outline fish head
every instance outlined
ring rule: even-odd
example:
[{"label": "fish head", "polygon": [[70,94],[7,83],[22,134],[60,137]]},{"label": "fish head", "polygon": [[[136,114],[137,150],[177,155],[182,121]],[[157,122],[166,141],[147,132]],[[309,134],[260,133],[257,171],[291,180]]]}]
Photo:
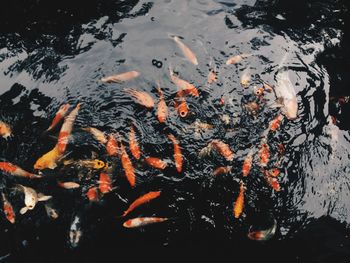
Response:
[{"label": "fish head", "polygon": [[284,106],[285,114],[287,118],[287,119],[291,120],[295,120],[297,118],[298,106],[296,99],[293,99],[287,100],[285,98],[284,102]]},{"label": "fish head", "polygon": [[37,195],[31,192],[27,191],[25,193],[25,198],[24,202],[26,206],[29,210],[33,210],[37,202],[38,202]]},{"label": "fish head", "polygon": [[101,169],[105,167],[106,165],[103,161],[95,159],[94,161],[93,159],[93,165],[94,169]]}]

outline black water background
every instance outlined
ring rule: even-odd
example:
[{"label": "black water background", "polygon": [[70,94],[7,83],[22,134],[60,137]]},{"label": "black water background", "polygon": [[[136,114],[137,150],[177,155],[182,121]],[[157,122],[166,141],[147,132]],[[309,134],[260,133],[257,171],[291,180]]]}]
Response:
[{"label": "black water background", "polygon": [[[24,132],[17,148],[6,149],[6,159],[30,167],[38,155],[33,156],[29,149],[39,142],[40,138],[33,138],[33,134],[38,134],[51,121],[41,115],[48,109],[52,113],[65,97],[74,101],[79,91],[74,90],[72,95],[67,87],[61,89],[58,101],[51,102],[56,94],[49,92],[45,95],[35,87],[26,87],[19,84],[7,85],[12,75],[25,71],[35,80],[44,80],[44,85],[49,85],[60,78],[67,68],[59,65],[62,60],[72,58],[87,51],[91,48],[90,44],[76,49],[78,40],[82,32],[81,25],[107,15],[108,23],[115,23],[122,19],[131,19],[143,16],[157,3],[117,2],[112,1],[91,2],[82,9],[81,5],[61,2],[54,5],[41,2],[29,4],[24,8],[18,8],[19,3],[12,1],[2,11],[1,19],[2,47],[6,46],[9,50],[5,56],[15,55],[24,50],[31,54],[30,58],[13,63],[5,73],[4,83],[1,88],[8,91],[1,96],[1,111],[8,113],[9,119],[18,121],[14,132]],[[349,246],[348,231],[345,224],[329,217],[318,219],[308,219],[305,227],[295,226],[298,230],[292,239],[275,240],[270,243],[258,245],[240,238],[236,239],[229,236],[225,230],[207,228],[203,223],[193,224],[191,229],[184,222],[177,235],[172,235],[168,245],[175,248],[179,253],[185,251],[193,254],[233,258],[248,258],[258,255],[270,260],[281,259],[287,262],[348,262],[349,254]],[[91,235],[78,251],[72,252],[64,246],[66,236],[58,233],[67,231],[67,221],[52,222],[48,220],[41,220],[37,223],[30,219],[25,223],[15,227],[2,236],[3,251],[11,251],[14,260],[28,258],[44,260],[49,257],[49,262],[60,262],[64,259],[90,255],[97,257],[102,254],[118,254],[125,250],[130,251],[132,247],[141,247],[150,242],[152,233],[130,235],[122,232],[117,225],[113,230],[113,221],[96,224],[99,217],[108,218],[106,209],[97,206],[93,208],[85,222]],[[337,18],[346,19],[345,11],[330,14],[330,9],[346,10],[345,3],[339,1],[331,2],[321,2],[313,1],[308,4],[301,1],[298,3],[258,1],[254,6],[242,6],[237,8],[236,13],[245,28],[253,28],[261,24],[270,26],[274,32],[287,31],[292,39],[301,42],[309,36],[302,34],[311,21],[316,21],[324,12],[325,16],[310,35],[315,36],[321,28],[330,27],[343,31],[344,35],[339,45],[332,45],[318,56],[318,62],[326,67],[330,77],[330,95],[349,95],[346,86],[348,77],[345,70],[349,62],[349,52],[346,48],[349,38],[347,28]],[[100,40],[107,40],[115,47],[123,41],[125,34],[116,35],[92,27],[90,33]],[[345,131],[349,129],[347,119],[349,106],[345,105],[341,113],[336,112],[339,121],[338,126]],[[102,127],[105,121],[101,105],[96,105],[100,112],[99,117],[91,116],[95,120],[90,123]],[[155,253],[167,238],[157,236],[149,250]],[[189,180],[181,183],[189,193],[199,185]],[[20,120],[31,119],[35,126],[36,131]],[[284,22],[275,19],[275,15],[281,13],[287,18]],[[40,232],[40,240],[34,240],[33,228]],[[156,211],[166,211],[165,204],[157,204]],[[113,124],[107,121],[109,128],[115,129],[123,125]],[[232,6],[227,3],[222,5],[229,14]],[[234,24],[227,15],[226,24],[234,28]],[[23,93],[18,103],[10,102]],[[73,212],[76,206],[72,203],[67,210]],[[319,95],[320,105],[324,99],[322,90]],[[23,235],[33,239],[23,243]],[[217,219],[216,225],[227,224]],[[17,10],[15,17],[9,10]],[[173,186],[169,184],[169,192],[173,192]],[[26,161],[20,161],[21,156],[26,156]],[[69,197],[60,201],[69,203]],[[126,247],[117,251],[116,247]],[[33,110],[39,115],[33,116]],[[26,83],[26,76],[21,83]],[[159,235],[164,232],[160,228]],[[248,252],[254,251],[254,256]],[[116,105],[111,104],[107,109]],[[85,116],[90,116],[86,111]]]}]

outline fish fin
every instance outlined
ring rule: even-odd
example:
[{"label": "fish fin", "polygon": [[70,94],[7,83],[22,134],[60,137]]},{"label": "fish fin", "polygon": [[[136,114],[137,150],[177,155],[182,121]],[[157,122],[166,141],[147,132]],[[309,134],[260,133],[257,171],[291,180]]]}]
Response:
[{"label": "fish fin", "polygon": [[52,198],[52,196],[45,196],[44,194],[40,193],[38,193],[38,201],[46,201]]},{"label": "fish fin", "polygon": [[269,108],[282,108],[284,106],[283,103],[283,98],[279,98],[277,99],[276,99],[273,103],[269,105]]},{"label": "fish fin", "polygon": [[26,213],[28,210],[28,208],[26,207],[24,207],[20,209],[20,214],[22,214],[22,215]]}]

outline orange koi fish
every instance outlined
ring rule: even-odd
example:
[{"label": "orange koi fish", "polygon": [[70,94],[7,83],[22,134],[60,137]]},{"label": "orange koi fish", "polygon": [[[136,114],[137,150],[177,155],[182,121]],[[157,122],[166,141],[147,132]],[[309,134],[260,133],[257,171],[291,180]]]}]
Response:
[{"label": "orange koi fish", "polygon": [[9,138],[12,134],[12,132],[10,126],[4,122],[0,121],[0,136],[4,138],[5,139]]},{"label": "orange koi fish", "polygon": [[181,151],[181,149],[177,140],[174,135],[170,134],[168,134],[168,138],[172,141],[174,148],[174,157],[176,170],[180,173],[181,173],[183,164],[183,157]]},{"label": "orange koi fish", "polygon": [[240,81],[241,85],[245,88],[248,88],[249,86],[249,85],[251,78],[251,73],[249,68],[248,68],[244,70],[241,77]]},{"label": "orange koi fish", "polygon": [[244,203],[244,187],[243,182],[241,182],[239,195],[238,196],[234,205],[234,210],[233,208],[235,218],[239,218],[243,211]]},{"label": "orange koi fish", "polygon": [[4,172],[14,176],[30,178],[31,179],[36,178],[40,178],[43,176],[38,175],[28,172],[13,164],[8,162],[0,162],[0,170],[4,171]]},{"label": "orange koi fish", "polygon": [[272,131],[276,131],[279,127],[283,119],[283,115],[280,114],[276,117],[271,121],[270,121],[269,125],[269,129]]},{"label": "orange koi fish", "polygon": [[100,173],[99,182],[99,189],[102,194],[105,194],[112,191],[112,182],[111,178],[107,173],[103,172]]},{"label": "orange koi fish", "polygon": [[211,143],[214,148],[228,161],[232,161],[234,156],[233,152],[231,150],[227,144],[219,140],[213,140]]},{"label": "orange koi fish", "polygon": [[51,124],[46,131],[47,132],[51,130],[56,127],[59,122],[67,115],[70,106],[69,104],[65,104],[61,106],[55,116]]},{"label": "orange koi fish", "polygon": [[264,144],[263,142],[259,151],[260,159],[260,164],[263,168],[264,167],[268,164],[270,156],[270,152],[268,144],[265,141]]},{"label": "orange koi fish", "polygon": [[106,150],[108,155],[111,156],[119,156],[120,152],[120,151],[117,140],[116,139],[114,135],[110,134],[108,137],[108,140],[106,146]]},{"label": "orange koi fish", "polygon": [[101,131],[96,128],[91,127],[87,127],[85,128],[81,128],[81,130],[91,133],[97,141],[101,143],[103,145],[105,145],[107,143],[107,139],[105,133]]},{"label": "orange koi fish", "polygon": [[168,109],[164,98],[164,94],[162,90],[161,89],[159,81],[157,84],[157,88],[159,95],[159,99],[157,111],[157,117],[160,123],[164,123],[166,121],[168,114]]},{"label": "orange koi fish", "polygon": [[192,64],[197,65],[198,65],[198,61],[195,54],[181,41],[179,37],[175,36],[174,35],[173,39],[181,50],[183,54]]},{"label": "orange koi fish", "polygon": [[164,169],[167,167],[167,163],[160,159],[155,157],[146,157],[145,160],[146,163],[151,166],[157,169],[163,170]]},{"label": "orange koi fish", "polygon": [[50,151],[39,158],[34,165],[34,169],[41,170],[48,168],[49,169],[55,169],[57,166],[57,162],[62,159],[63,155],[59,150],[57,144],[56,145],[51,151]]},{"label": "orange koi fish", "polygon": [[196,87],[192,84],[184,80],[179,78],[172,70],[170,67],[170,77],[173,83],[177,86],[179,90],[178,95],[180,97],[182,97],[186,95],[191,95],[197,97],[199,96],[199,93]]},{"label": "orange koi fish", "polygon": [[278,177],[280,173],[280,170],[277,168],[273,168],[267,171],[269,175],[269,176],[274,177]]},{"label": "orange koi fish", "polygon": [[280,191],[280,185],[277,179],[277,178],[270,176],[271,175],[267,172],[269,171],[263,170],[264,176],[268,184],[276,191]]},{"label": "orange koi fish", "polygon": [[130,159],[127,153],[123,144],[121,143],[120,142],[121,152],[121,163],[125,173],[125,175],[131,187],[134,187],[136,183],[136,179],[134,171],[134,168]]},{"label": "orange koi fish", "polygon": [[213,175],[216,176],[224,174],[227,174],[231,172],[232,170],[232,166],[221,166],[214,170]]},{"label": "orange koi fish", "polygon": [[250,172],[252,166],[253,158],[253,153],[251,152],[249,152],[244,161],[243,164],[242,168],[242,172],[243,176],[248,176]]},{"label": "orange koi fish", "polygon": [[73,128],[73,125],[78,114],[78,112],[80,108],[80,103],[78,103],[76,107],[70,113],[66,118],[65,116],[64,122],[61,128],[58,139],[57,148],[58,146],[58,151],[62,154],[65,152],[67,144]]},{"label": "orange koi fish", "polygon": [[105,83],[119,83],[127,81],[137,77],[141,74],[140,73],[136,71],[129,71],[127,72],[121,73],[119,74],[106,77],[101,78],[101,81]]},{"label": "orange koi fish", "polygon": [[181,118],[185,118],[188,114],[189,111],[187,103],[185,99],[183,97],[180,102],[175,102],[174,106],[178,113]]},{"label": "orange koi fish", "polygon": [[135,131],[133,125],[132,125],[130,129],[129,136],[129,147],[132,154],[135,159],[140,159],[141,155],[141,151],[138,143],[136,137]]},{"label": "orange koi fish", "polygon": [[59,186],[65,189],[75,189],[80,187],[80,184],[79,184],[75,182],[63,182],[59,181],[58,183],[58,187]]},{"label": "orange koi fish", "polygon": [[153,98],[146,92],[133,89],[129,88],[125,88],[124,91],[136,100],[136,104],[137,103],[149,109],[155,108],[154,107],[155,104]]},{"label": "orange koi fish", "polygon": [[236,64],[242,61],[242,59],[247,58],[251,56],[251,54],[242,53],[244,54],[236,55],[234,56],[229,58],[226,62],[226,65]]},{"label": "orange koi fish", "polygon": [[123,214],[122,217],[124,217],[136,208],[141,205],[145,203],[149,202],[154,199],[160,196],[161,192],[162,191],[152,191],[154,192],[149,192],[136,199],[128,208]]},{"label": "orange koi fish", "polygon": [[278,146],[278,151],[279,157],[282,157],[285,153],[285,147],[281,142]]},{"label": "orange koi fish", "polygon": [[99,199],[99,195],[98,188],[96,187],[93,187],[89,188],[86,194],[86,195],[89,200],[89,201],[94,202],[98,201]]},{"label": "orange koi fish", "polygon": [[254,90],[254,94],[258,97],[262,97],[264,95],[264,91],[265,91],[264,87],[256,87],[255,85]]},{"label": "orange koi fish", "polygon": [[123,226],[127,228],[133,228],[145,226],[151,224],[163,222],[168,220],[168,218],[152,217],[142,217],[140,218],[136,218],[130,219],[123,223]]},{"label": "orange koi fish", "polygon": [[212,82],[217,82],[217,72],[213,69],[212,68],[209,72],[207,79],[207,83],[210,84],[214,83]]},{"label": "orange koi fish", "polygon": [[12,223],[13,225],[15,222],[15,213],[11,204],[8,200],[3,192],[0,194],[2,195],[3,203],[3,210],[6,217],[8,221]]}]

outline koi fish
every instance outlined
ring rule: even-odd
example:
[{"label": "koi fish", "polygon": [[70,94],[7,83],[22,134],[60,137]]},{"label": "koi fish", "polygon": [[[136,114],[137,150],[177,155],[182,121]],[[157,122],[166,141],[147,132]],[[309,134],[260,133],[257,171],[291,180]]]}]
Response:
[{"label": "koi fish", "polygon": [[187,116],[189,111],[187,103],[185,99],[183,97],[180,103],[176,102],[175,102],[174,106],[178,113],[181,118],[185,118]]},{"label": "koi fish", "polygon": [[207,83],[210,84],[214,83],[212,82],[217,82],[217,72],[213,69],[212,68],[209,72],[207,79]]},{"label": "koi fish", "polygon": [[283,110],[287,119],[292,120],[296,119],[297,118],[298,106],[296,94],[294,87],[290,80],[289,75],[287,71],[283,71],[285,72],[279,72],[276,76],[277,84],[274,90],[277,98],[278,103],[274,105],[277,106],[282,107]]},{"label": "koi fish", "polygon": [[155,157],[147,157],[144,159],[147,164],[157,169],[161,169],[162,170],[166,168],[167,167],[167,163],[160,159]]},{"label": "koi fish", "polygon": [[197,97],[199,96],[199,93],[196,87],[188,82],[184,80],[179,78],[172,70],[173,69],[169,68],[170,73],[170,77],[173,83],[179,88],[178,97],[182,97],[186,95],[191,95]]},{"label": "koi fish", "polygon": [[209,144],[200,150],[198,154],[199,158],[204,158],[204,157],[209,155],[211,154],[213,150],[213,146],[212,143],[209,143]]},{"label": "koi fish", "polygon": [[76,248],[79,244],[80,240],[82,236],[81,220],[80,216],[76,215],[75,216],[70,226],[69,233],[68,243],[72,248]]},{"label": "koi fish", "polygon": [[269,176],[274,177],[278,177],[280,173],[280,170],[277,168],[273,168],[267,171]]},{"label": "koi fish", "polygon": [[281,142],[278,146],[278,153],[279,157],[282,157],[285,153],[285,147]]},{"label": "koi fish", "polygon": [[102,194],[105,194],[112,191],[112,181],[110,175],[104,172],[102,172],[100,173],[99,182],[99,189]]},{"label": "koi fish", "polygon": [[249,229],[248,238],[252,240],[261,241],[265,241],[271,239],[275,234],[277,227],[277,222],[274,218],[274,222],[272,226],[273,227],[264,230],[252,231],[251,228]]},{"label": "koi fish", "polygon": [[98,142],[99,142],[103,145],[105,145],[107,143],[107,139],[105,133],[96,128],[91,127],[87,127],[85,128],[81,128],[81,130],[91,133]]},{"label": "koi fish", "polygon": [[9,125],[4,122],[0,121],[0,136],[4,138],[5,139],[9,138],[12,134],[12,131]]},{"label": "koi fish", "polygon": [[216,150],[228,161],[232,161],[234,156],[233,152],[231,150],[227,144],[219,140],[213,140],[211,143]]},{"label": "koi fish", "polygon": [[28,172],[17,166],[11,163],[7,162],[0,162],[0,170],[4,171],[4,172],[14,176],[30,178],[30,179],[37,178],[41,178],[42,176]]},{"label": "koi fish", "polygon": [[216,168],[213,173],[214,176],[222,175],[223,174],[227,174],[231,172],[232,170],[232,166],[223,166]]},{"label": "koi fish", "polygon": [[34,169],[41,170],[48,168],[49,169],[55,169],[57,166],[57,162],[58,162],[62,159],[63,155],[59,150],[57,144],[53,149],[39,158],[34,165]]},{"label": "koi fish", "polygon": [[99,195],[98,188],[96,187],[93,187],[89,188],[86,194],[86,195],[89,200],[89,201],[94,202],[98,201],[99,199]]},{"label": "koi fish", "polygon": [[8,221],[12,223],[13,225],[15,222],[15,213],[11,204],[8,200],[3,192],[1,192],[2,197],[3,201],[3,210],[6,217]]},{"label": "koi fish", "polygon": [[84,167],[89,169],[100,170],[98,169],[108,168],[108,164],[102,161],[97,159],[89,160],[78,160],[76,161],[72,159],[68,160],[65,160],[63,163],[64,166],[72,165],[80,167]]},{"label": "koi fish", "polygon": [[254,90],[254,94],[259,98],[263,96],[264,95],[264,91],[265,91],[264,87],[256,87],[255,85]]},{"label": "koi fish", "polygon": [[276,191],[280,191],[280,185],[277,179],[277,178],[270,176],[271,175],[267,172],[269,171],[263,170],[264,176],[268,184]]},{"label": "koi fish", "polygon": [[181,41],[179,37],[175,36],[174,35],[173,39],[181,50],[183,54],[192,64],[197,65],[198,65],[198,62],[195,54]]},{"label": "koi fish", "polygon": [[251,54],[250,54],[242,53],[244,54],[236,55],[231,57],[226,61],[226,65],[236,64],[242,61],[242,59],[247,58],[251,56]]},{"label": "koi fish", "polygon": [[147,108],[148,109],[153,109],[155,104],[153,99],[147,92],[143,91],[139,91],[134,89],[129,88],[125,88],[124,91],[136,100],[136,104],[137,103]]},{"label": "koi fish", "polygon": [[243,211],[244,203],[244,191],[245,191],[244,187],[243,182],[241,182],[240,187],[240,191],[238,196],[234,205],[234,210],[233,208],[234,216],[235,218],[239,218]]},{"label": "koi fish", "polygon": [[149,192],[136,199],[128,208],[123,214],[122,217],[124,217],[136,208],[141,205],[145,203],[149,202],[154,199],[160,196],[161,192],[161,191],[153,191]]},{"label": "koi fish", "polygon": [[168,110],[164,97],[163,91],[161,89],[159,81],[157,84],[157,90],[159,94],[159,100],[157,110],[157,117],[160,123],[164,123],[166,121],[168,114]]},{"label": "koi fish", "polygon": [[181,151],[181,149],[177,140],[174,135],[170,134],[168,134],[168,138],[172,141],[174,148],[174,157],[176,170],[180,173],[181,173],[183,164],[183,157]]},{"label": "koi fish", "polygon": [[52,122],[46,131],[47,132],[55,128],[60,121],[67,115],[70,106],[69,104],[65,104],[61,106],[55,116]]},{"label": "koi fish", "polygon": [[272,131],[276,131],[279,127],[283,119],[283,115],[280,114],[276,117],[271,121],[270,121],[269,125],[269,129]]},{"label": "koi fish", "polygon": [[125,173],[125,175],[130,185],[133,187],[136,185],[136,179],[134,171],[134,168],[130,159],[127,153],[123,144],[121,143],[120,142],[121,152],[121,163]]},{"label": "koi fish", "polygon": [[242,173],[245,177],[249,175],[252,165],[253,159],[253,155],[252,151],[250,152],[249,152],[245,159],[243,163],[242,169]]},{"label": "koi fish", "polygon": [[251,76],[250,69],[248,68],[244,70],[240,80],[241,85],[245,88],[248,88],[251,78]]},{"label": "koi fish", "polygon": [[132,125],[130,129],[129,136],[129,145],[130,151],[135,159],[140,159],[141,155],[141,151],[138,143],[136,137],[135,131],[133,125]]},{"label": "koi fish", "polygon": [[80,187],[80,184],[79,184],[75,182],[63,182],[59,181],[58,183],[58,187],[59,186],[65,189],[75,189]]},{"label": "koi fish", "polygon": [[59,215],[56,209],[53,208],[51,204],[47,203],[45,203],[45,209],[48,216],[52,219],[56,219],[60,216]]},{"label": "koi fish", "polygon": [[129,71],[127,72],[121,73],[119,74],[106,77],[101,78],[101,81],[105,83],[119,83],[127,81],[137,77],[141,74],[140,73],[136,71]]},{"label": "koi fish", "polygon": [[261,146],[259,152],[260,160],[260,164],[263,168],[264,167],[268,164],[270,156],[270,152],[268,144],[265,142],[263,142]]},{"label": "koi fish", "polygon": [[249,102],[243,106],[248,113],[253,116],[256,117],[259,111],[260,107],[256,102]]},{"label": "koi fish", "polygon": [[37,193],[33,188],[24,186],[19,184],[17,186],[16,184],[15,190],[18,190],[23,192],[25,197],[24,199],[25,207],[21,208],[20,210],[20,214],[24,214],[29,210],[33,210],[38,202],[39,201],[46,201],[52,198],[52,196],[46,196],[41,193]]},{"label": "koi fish", "polygon": [[81,104],[79,102],[76,107],[71,111],[69,115],[65,117],[64,121],[59,134],[57,146],[58,147],[58,151],[62,154],[65,152],[67,144],[73,128],[73,125],[78,114],[79,109]]},{"label": "koi fish", "polygon": [[123,226],[127,228],[131,228],[142,227],[151,224],[163,222],[168,220],[168,218],[152,217],[142,217],[140,218],[136,218],[130,219],[123,223]]},{"label": "koi fish", "polygon": [[108,137],[108,140],[106,146],[106,150],[108,155],[111,156],[118,156],[120,152],[120,151],[117,140],[116,139],[114,135],[110,134]]}]

